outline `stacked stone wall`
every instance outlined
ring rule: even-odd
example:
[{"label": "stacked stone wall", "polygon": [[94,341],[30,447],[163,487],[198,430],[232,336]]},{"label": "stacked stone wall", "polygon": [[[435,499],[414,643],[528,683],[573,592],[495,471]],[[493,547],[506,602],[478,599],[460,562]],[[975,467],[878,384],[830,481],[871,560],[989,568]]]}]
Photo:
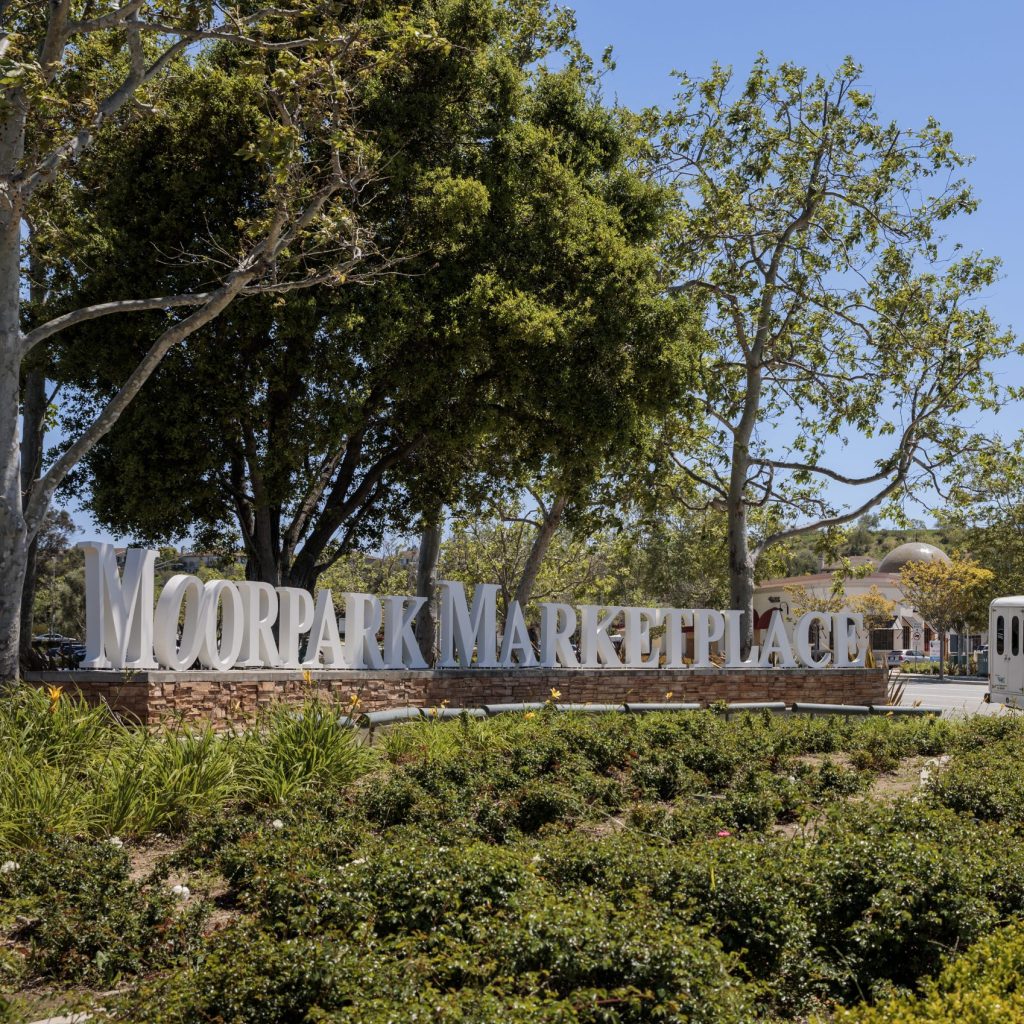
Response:
[{"label": "stacked stone wall", "polygon": [[28,681],[37,685],[60,685],[92,702],[105,702],[123,716],[150,726],[173,720],[208,721],[219,727],[248,722],[263,708],[280,699],[297,703],[314,694],[347,704],[354,693],[363,712],[402,707],[433,707],[445,702],[452,708],[548,700],[555,689],[560,703],[687,702],[701,703],[773,701],[863,705],[885,703],[887,676],[885,669],[767,670],[749,669],[677,670],[658,669],[638,670],[535,669],[505,670],[478,669],[422,671],[319,671],[306,678],[293,672],[236,670],[227,673],[150,671],[137,673],[82,671],[28,673]]}]

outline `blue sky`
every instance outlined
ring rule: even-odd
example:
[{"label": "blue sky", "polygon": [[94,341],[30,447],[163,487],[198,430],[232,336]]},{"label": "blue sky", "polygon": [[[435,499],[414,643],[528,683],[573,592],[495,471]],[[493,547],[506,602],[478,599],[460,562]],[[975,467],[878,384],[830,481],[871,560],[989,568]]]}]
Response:
[{"label": "blue sky", "polygon": [[[982,202],[978,213],[956,225],[951,233],[969,249],[979,249],[1004,260],[1004,277],[986,296],[986,303],[1000,323],[1024,332],[1022,285],[1024,281],[1024,206],[1020,195],[1024,173],[1024,86],[1020,46],[1024,35],[1024,1],[984,0],[972,4],[947,0],[860,0],[858,4],[785,0],[762,2],[687,3],[682,0],[579,0],[576,6],[579,34],[589,52],[597,56],[611,44],[618,68],[604,79],[607,95],[633,107],[671,104],[674,87],[673,68],[700,75],[716,60],[744,73],[761,49],[775,63],[789,60],[828,74],[850,53],[864,68],[863,86],[874,92],[880,113],[910,127],[933,115],[953,133],[958,148],[976,159],[968,174]],[[980,422],[987,429],[1013,436],[1024,428],[1024,408],[1014,405]],[[1003,380],[1023,383],[1020,362],[1013,359],[999,368]],[[103,536],[83,513],[74,515],[84,535]],[[870,452],[851,438],[851,458],[870,462]]]}]

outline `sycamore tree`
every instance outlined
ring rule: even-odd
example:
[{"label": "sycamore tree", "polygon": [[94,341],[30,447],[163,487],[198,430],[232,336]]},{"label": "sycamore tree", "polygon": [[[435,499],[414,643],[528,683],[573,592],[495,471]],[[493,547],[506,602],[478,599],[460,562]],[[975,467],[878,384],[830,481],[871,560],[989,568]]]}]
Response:
[{"label": "sycamore tree", "polygon": [[[228,5],[206,0],[5,0],[0,5],[0,442],[0,679],[12,679],[18,671],[19,613],[32,543],[43,523],[55,490],[110,431],[169,352],[244,296],[300,290],[316,282],[334,285],[361,274],[374,245],[359,226],[360,195],[374,174],[375,148],[359,134],[355,109],[361,77],[379,62],[402,60],[403,39],[418,47],[420,38],[401,31],[402,13],[389,14],[396,27],[396,45],[381,50],[363,47],[358,28],[364,4],[286,0],[274,5]],[[263,186],[250,205],[235,212],[235,233],[227,244],[172,253],[149,250],[137,270],[166,259],[202,267],[181,293],[150,292],[130,275],[118,289],[51,312],[46,301],[50,275],[81,241],[67,225],[54,224],[49,215],[73,199],[83,185],[75,172],[96,146],[139,119],[158,116],[164,86],[177,70],[199,60],[211,46],[274,57],[254,65],[252,73],[262,76],[264,104],[246,156],[262,169]],[[159,311],[148,323],[146,343],[58,457],[44,465],[40,436],[45,424],[47,349],[74,327],[103,319],[108,334],[144,311]],[[147,205],[161,203],[161,182],[144,198]],[[91,184],[90,200],[103,192],[103,182]]]},{"label": "sycamore tree", "polygon": [[906,601],[938,633],[940,641],[940,679],[944,678],[947,633],[954,630],[962,632],[978,627],[987,622],[987,610],[994,574],[970,558],[956,557],[949,561],[913,562],[906,564],[900,571],[901,588]]},{"label": "sycamore tree", "polygon": [[[659,173],[677,189],[679,206],[674,256],[678,298],[701,312],[711,342],[696,395],[708,425],[697,448],[675,451],[680,467],[727,516],[731,606],[745,611],[745,647],[751,643],[753,585],[758,562],[774,545],[799,535],[839,527],[880,505],[895,505],[917,488],[930,488],[960,456],[985,444],[963,426],[966,411],[997,406],[1000,396],[989,367],[1014,346],[978,301],[997,275],[998,261],[943,244],[942,225],[974,210],[978,202],[960,174],[967,162],[934,119],[912,129],[882,119],[852,59],[827,78],[787,63],[773,69],[762,56],[743,83],[717,65],[703,81],[682,74],[676,106],[665,115]],[[749,517],[758,509],[774,509],[780,526],[754,540]],[[842,450],[856,434],[875,463],[859,471]],[[829,487],[854,488],[849,506],[836,502]]]},{"label": "sycamore tree", "polygon": [[956,467],[941,515],[942,521],[963,531],[964,545],[983,567],[994,573],[994,596],[1024,595],[1024,436],[1011,440],[996,438],[989,450],[970,460],[965,460]]}]

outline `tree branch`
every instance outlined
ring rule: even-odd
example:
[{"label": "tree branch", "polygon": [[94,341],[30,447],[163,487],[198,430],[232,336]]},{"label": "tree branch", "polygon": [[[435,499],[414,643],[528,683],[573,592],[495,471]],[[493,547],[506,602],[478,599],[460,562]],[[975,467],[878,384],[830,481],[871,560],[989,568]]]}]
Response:
[{"label": "tree branch", "polygon": [[152,374],[168,351],[219,315],[250,282],[266,272],[284,246],[316,218],[341,183],[333,179],[320,190],[287,229],[288,217],[284,207],[278,208],[263,239],[253,247],[239,265],[194,313],[167,328],[156,340],[122,386],[83,434],[62,453],[36,485],[26,511],[26,519],[32,532],[39,527],[54,491],[76,464],[110,431],[125,409]]}]

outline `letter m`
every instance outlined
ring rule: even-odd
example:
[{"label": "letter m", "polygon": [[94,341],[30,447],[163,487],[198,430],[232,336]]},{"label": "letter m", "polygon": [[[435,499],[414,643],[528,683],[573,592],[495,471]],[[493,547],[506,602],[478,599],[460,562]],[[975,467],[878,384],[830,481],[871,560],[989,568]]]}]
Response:
[{"label": "letter m", "polygon": [[497,663],[496,596],[499,588],[496,584],[477,584],[474,589],[472,607],[468,608],[463,583],[450,581],[437,581],[441,591],[440,620],[440,646],[438,668],[470,667],[474,650],[476,646],[478,667],[495,667]]},{"label": "letter m", "polygon": [[86,655],[81,667],[87,669],[157,668],[153,653],[153,623],[155,550],[129,549],[126,554],[123,578],[119,575],[115,551],[112,545],[98,542],[82,542],[77,545],[85,554],[86,612]]}]

